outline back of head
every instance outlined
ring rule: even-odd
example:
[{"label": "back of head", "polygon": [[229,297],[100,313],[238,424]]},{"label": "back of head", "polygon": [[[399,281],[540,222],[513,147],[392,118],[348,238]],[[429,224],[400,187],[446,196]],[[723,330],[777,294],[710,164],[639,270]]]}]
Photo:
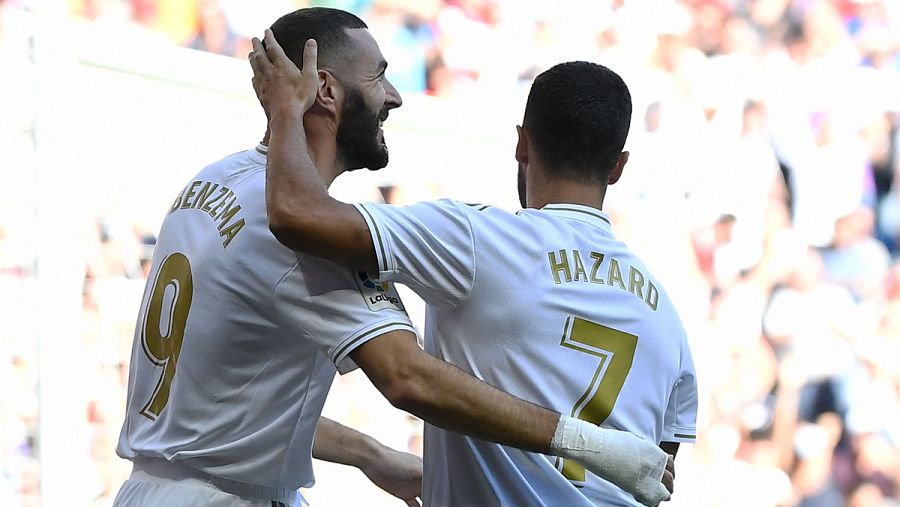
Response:
[{"label": "back of head", "polygon": [[318,47],[318,67],[335,70],[351,60],[352,50],[351,40],[345,31],[349,29],[367,29],[367,25],[359,18],[351,13],[337,9],[318,7],[311,7],[297,10],[281,17],[271,26],[275,38],[295,65],[302,69],[303,51],[306,41],[311,38],[316,40]]},{"label": "back of head", "polygon": [[605,182],[623,149],[630,127],[632,108],[629,90],[619,75],[602,65],[580,61],[559,64],[538,75],[531,87],[526,106],[523,128],[529,133],[530,140],[547,173],[586,182]]}]

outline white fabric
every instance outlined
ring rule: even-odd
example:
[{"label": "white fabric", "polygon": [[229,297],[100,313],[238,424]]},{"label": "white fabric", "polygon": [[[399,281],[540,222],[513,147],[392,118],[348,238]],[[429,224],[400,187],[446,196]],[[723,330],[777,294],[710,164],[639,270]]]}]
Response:
[{"label": "white fabric", "polygon": [[[313,485],[311,449],[317,423],[336,368],[343,372],[355,369],[348,352],[389,330],[413,330],[393,287],[375,283],[333,263],[312,257],[302,257],[279,243],[269,231],[264,207],[265,163],[264,146],[212,163],[189,181],[163,222],[134,338],[129,379],[127,411],[116,452],[124,458],[155,457],[186,464],[217,477],[268,486],[296,489]],[[167,364],[147,348],[155,312],[162,337],[175,336],[184,307],[188,305],[185,329],[167,402],[158,414],[148,412],[148,404],[155,396]],[[190,282],[160,279],[161,306],[151,311],[149,303],[163,264],[179,258],[179,253],[189,260]],[[172,346],[177,340],[166,338],[164,342]]]},{"label": "white fabric", "polygon": [[272,507],[272,501],[252,500],[244,499],[238,496],[223,492],[197,480],[174,481],[168,480],[152,480],[131,478],[122,484],[113,504],[114,507],[184,507],[193,506],[216,507]]},{"label": "white fabric", "polygon": [[195,506],[214,507],[305,507],[309,505],[299,491],[282,488],[269,488],[212,477],[188,466],[153,458],[136,460],[130,477],[121,487],[114,502],[114,507]]},{"label": "white fabric", "polygon": [[[369,226],[383,280],[405,283],[427,302],[425,350],[510,393],[568,415],[594,418],[599,400],[613,407],[601,426],[628,431],[650,442],[691,442],[695,437],[697,394],[693,362],[684,330],[668,295],[642,262],[613,236],[606,214],[593,208],[568,204],[552,204],[541,210],[529,209],[513,214],[497,208],[444,200],[401,207],[373,204],[357,205]],[[523,506],[638,505],[631,495],[589,473],[578,485],[560,474],[558,459],[457,435],[426,424],[424,500],[431,505],[510,505]],[[618,398],[608,401],[614,389],[603,382],[622,378]],[[628,350],[617,356],[612,349],[630,343],[633,359],[628,365]]]}]

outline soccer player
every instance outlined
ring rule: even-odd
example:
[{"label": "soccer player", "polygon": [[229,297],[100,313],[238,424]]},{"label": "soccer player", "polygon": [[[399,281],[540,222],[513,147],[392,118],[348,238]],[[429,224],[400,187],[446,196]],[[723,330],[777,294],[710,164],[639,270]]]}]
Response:
[{"label": "soccer player", "polygon": [[[117,449],[120,456],[134,461],[134,471],[119,492],[116,505],[300,505],[303,501],[296,488],[313,484],[311,456],[357,466],[375,483],[414,506],[421,486],[421,463],[416,457],[388,449],[367,437],[319,416],[336,369],[343,374],[359,365],[391,403],[436,425],[516,447],[573,458],[636,492],[650,506],[669,496],[673,470],[661,449],[627,432],[600,428],[508,395],[421,350],[393,287],[331,262],[295,252],[279,243],[268,229],[265,207],[267,136],[255,149],[239,152],[205,167],[182,188],[162,224],[136,329],[130,368],[127,412]],[[319,106],[308,115],[303,138],[311,155],[324,162],[316,178],[328,184],[343,171],[365,167],[376,169],[387,165],[387,151],[378,125],[402,100],[383,75],[385,63],[361,19],[333,9],[304,9],[280,18],[272,27],[286,43],[296,40],[300,51],[309,36],[323,42],[322,65],[328,65]]]},{"label": "soccer player", "polygon": [[[405,283],[424,298],[428,306],[425,335],[426,350],[505,391],[581,420],[632,432],[674,454],[680,442],[694,441],[697,397],[694,367],[685,333],[671,300],[646,266],[614,237],[608,216],[601,210],[607,186],[618,181],[629,156],[623,150],[631,117],[630,93],[619,76],[605,67],[581,61],[557,65],[537,77],[530,91],[516,149],[522,210],[514,214],[489,206],[475,206],[449,200],[400,207],[373,204],[349,205],[330,198],[317,173],[336,162],[308,151],[303,128],[309,129],[311,113],[323,107],[328,97],[329,65],[316,66],[316,41],[308,41],[300,71],[285,55],[270,31],[265,34],[265,46],[254,38],[251,59],[257,93],[269,116],[270,138],[266,194],[269,226],[278,239],[291,248],[365,270],[377,279]],[[564,456],[553,457],[449,432],[429,424],[425,430],[423,500],[428,505],[498,505],[537,506],[636,505],[635,498]],[[563,439],[569,430],[563,422],[560,430]]]}]

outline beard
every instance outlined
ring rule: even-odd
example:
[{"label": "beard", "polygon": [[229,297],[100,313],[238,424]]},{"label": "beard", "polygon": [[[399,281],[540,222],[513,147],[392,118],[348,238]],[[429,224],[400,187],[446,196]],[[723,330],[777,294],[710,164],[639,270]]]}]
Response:
[{"label": "beard", "polygon": [[518,163],[517,183],[518,195],[521,207],[523,209],[527,207],[527,203],[526,178],[526,172],[524,164]]},{"label": "beard", "polygon": [[372,170],[377,170],[385,167],[388,162],[388,149],[384,141],[383,136],[379,136],[379,128],[378,124],[385,111],[373,112],[367,108],[364,100],[358,89],[348,87],[343,109],[343,116],[337,131],[338,156],[347,171],[365,168]]}]

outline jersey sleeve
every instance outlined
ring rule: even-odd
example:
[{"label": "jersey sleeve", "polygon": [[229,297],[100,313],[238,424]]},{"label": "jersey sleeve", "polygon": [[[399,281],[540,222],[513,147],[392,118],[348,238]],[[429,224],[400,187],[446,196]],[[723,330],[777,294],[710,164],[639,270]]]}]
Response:
[{"label": "jersey sleeve", "polygon": [[430,201],[403,207],[368,203],[355,205],[368,224],[376,254],[379,268],[378,278],[405,284],[415,291],[429,304],[448,304],[452,306],[470,294],[475,277],[475,257],[473,231],[469,218],[470,206],[450,200]]},{"label": "jersey sleeve", "polygon": [[275,294],[275,306],[285,324],[299,333],[298,339],[306,339],[314,343],[333,362],[339,373],[344,374],[358,368],[349,356],[350,352],[372,339],[392,331],[403,330],[416,333],[393,284],[383,282],[377,283],[369,279],[366,275],[315,257],[305,257],[300,259],[293,269],[279,284]]},{"label": "jersey sleeve", "polygon": [[696,374],[691,356],[688,348],[682,363],[682,372],[674,387],[669,400],[665,415],[662,441],[690,443],[696,441],[696,425],[698,401]]}]

